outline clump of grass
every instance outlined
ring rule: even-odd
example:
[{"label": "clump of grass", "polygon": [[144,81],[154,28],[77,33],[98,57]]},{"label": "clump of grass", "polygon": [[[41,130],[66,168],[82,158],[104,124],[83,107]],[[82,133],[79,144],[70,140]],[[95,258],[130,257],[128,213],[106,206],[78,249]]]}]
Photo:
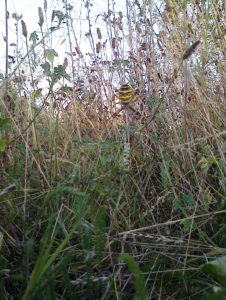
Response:
[{"label": "clump of grass", "polygon": [[[200,4],[195,1],[179,2],[171,0],[153,5],[147,1],[129,1],[121,12],[113,3],[108,5],[108,9],[95,16],[103,25],[93,23],[93,4],[89,1],[81,8],[89,29],[85,35],[90,45],[87,55],[78,40],[74,25],[78,21],[73,5],[64,2],[59,10],[50,12],[46,0],[43,8],[38,8],[40,30],[32,33],[22,16],[13,14],[16,24],[16,64],[13,72],[7,63],[5,75],[1,76],[0,153],[1,176],[0,191],[11,184],[16,184],[16,189],[0,194],[0,207],[2,214],[0,222],[0,293],[6,300],[16,296],[25,299],[41,298],[46,299],[83,299],[104,299],[125,298],[150,299],[183,298],[199,299],[212,292],[215,285],[224,294],[224,279],[219,262],[224,261],[225,237],[225,155],[225,120],[224,59],[225,51],[223,45],[223,1],[212,1]],[[115,96],[116,87],[128,81],[134,89],[138,99],[133,103],[134,111],[125,108],[119,115],[115,115],[119,105]],[[54,46],[55,32],[63,32],[69,51],[62,58]],[[25,55],[19,52],[23,43],[19,32],[20,20],[25,41]]]}]

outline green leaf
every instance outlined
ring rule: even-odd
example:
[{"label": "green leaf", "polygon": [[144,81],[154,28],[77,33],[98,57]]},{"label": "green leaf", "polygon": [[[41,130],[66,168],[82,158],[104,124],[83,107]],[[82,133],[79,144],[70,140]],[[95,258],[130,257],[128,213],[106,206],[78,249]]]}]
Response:
[{"label": "green leaf", "polygon": [[184,231],[187,232],[189,232],[191,230],[191,226],[193,230],[195,227],[195,222],[191,219],[187,219],[182,222],[182,223],[184,227]]},{"label": "green leaf", "polygon": [[31,33],[29,38],[30,42],[31,40],[34,46],[35,45],[39,39],[38,35],[36,31],[35,31]]},{"label": "green leaf", "polygon": [[10,119],[8,118],[1,118],[0,116],[0,131],[3,130],[10,129],[10,124],[11,126]]},{"label": "green leaf", "polygon": [[136,126],[126,125],[122,125],[121,128],[124,132],[133,133],[137,131],[137,127]]},{"label": "green leaf", "polygon": [[26,148],[25,144],[19,144],[18,143],[17,148],[22,154],[25,154],[26,152]]},{"label": "green leaf", "polygon": [[[190,215],[190,213],[194,208],[195,202],[194,198],[192,194],[183,194],[181,198],[177,199],[177,200],[175,199],[173,203],[173,207],[175,210],[179,210],[183,212],[189,212]],[[189,224],[185,222],[187,224],[184,224],[186,228]],[[186,216],[186,213],[185,214]]]},{"label": "green leaf", "polygon": [[105,165],[112,162],[113,160],[113,159],[112,155],[108,154],[104,155],[101,155],[99,158],[99,160],[101,165]]},{"label": "green leaf", "polygon": [[71,196],[78,200],[79,203],[83,204],[83,207],[85,207],[85,193],[78,191],[75,188],[66,186],[56,186],[58,187],[54,187],[48,194],[45,199],[43,203],[43,209],[46,205],[47,207],[49,206],[50,208],[50,203],[52,202],[54,203],[58,199],[64,194],[70,195]]},{"label": "green leaf", "polygon": [[161,155],[160,171],[161,177],[163,188],[165,188],[169,187],[171,183],[170,168],[170,162],[168,154],[166,152],[162,152]]},{"label": "green leaf", "polygon": [[151,96],[145,99],[145,103],[149,106],[153,106],[159,104],[159,103],[161,100],[161,99],[153,95],[151,95]]},{"label": "green leaf", "polygon": [[99,145],[104,149],[109,149],[114,148],[120,145],[119,144],[117,141],[111,140],[107,140],[103,142],[100,142]]},{"label": "green leaf", "polygon": [[51,74],[50,65],[47,61],[45,64],[42,64],[40,65],[43,70],[44,70],[44,74],[48,76],[52,75]]},{"label": "green leaf", "polygon": [[114,59],[112,63],[113,66],[117,66],[121,64],[121,60],[117,59]]},{"label": "green leaf", "polygon": [[120,257],[121,260],[127,264],[130,272],[132,273],[133,277],[135,292],[135,299],[143,300],[147,299],[147,290],[145,284],[145,282],[140,272],[140,270],[137,264],[134,259],[134,258],[127,254],[121,254]]},{"label": "green leaf", "polygon": [[183,206],[184,208],[190,210],[194,209],[195,203],[195,202],[194,198],[192,194],[183,194],[182,196],[182,200]]},{"label": "green leaf", "polygon": [[32,92],[32,97],[37,98],[42,96],[42,88],[37,89],[36,91]]},{"label": "green leaf", "polygon": [[205,264],[202,268],[202,270],[208,274],[217,281],[225,287],[226,287],[226,256],[224,256],[219,258],[209,263]]},{"label": "green leaf", "polygon": [[192,205],[193,206],[195,202],[194,199],[193,195],[191,194],[183,194],[182,198],[185,204],[186,203],[188,206]]},{"label": "green leaf", "polygon": [[213,155],[212,155],[208,157],[208,162],[210,166],[215,165],[219,164],[218,163],[217,158]]},{"label": "green leaf", "polygon": [[226,292],[226,288],[222,288],[224,289],[221,289],[216,292],[212,294],[206,295],[208,296],[204,299],[206,300],[225,300]]},{"label": "green leaf", "polygon": [[123,65],[128,66],[130,65],[130,61],[128,60],[122,60]]},{"label": "green leaf", "polygon": [[202,173],[203,171],[206,175],[208,171],[210,166],[208,160],[204,157],[202,157],[198,162],[198,168],[199,166],[202,171]]},{"label": "green leaf", "polygon": [[62,78],[62,77],[68,80],[70,79],[70,75],[66,73],[66,72],[63,66],[61,65],[56,66],[58,67],[54,67],[53,78],[54,80],[58,80]]},{"label": "green leaf", "polygon": [[50,63],[53,63],[54,59],[54,58],[58,56],[58,53],[53,49],[46,49],[44,53],[44,54],[46,58],[46,59],[50,61]]},{"label": "green leaf", "polygon": [[0,152],[4,152],[7,145],[7,144],[6,140],[0,140]]},{"label": "green leaf", "polygon": [[152,143],[157,143],[158,142],[160,138],[160,134],[156,132],[153,132],[150,137]]},{"label": "green leaf", "polygon": [[100,263],[102,258],[102,254],[104,249],[105,243],[105,238],[104,233],[105,235],[106,221],[106,211],[104,206],[100,206],[97,212],[97,215],[95,221],[95,229],[96,233],[95,242],[95,248],[97,257]]},{"label": "green leaf", "polygon": [[53,13],[54,19],[55,17],[58,18],[58,27],[62,22],[63,21],[67,18],[67,14],[64,14],[62,11],[58,10],[54,10]]}]

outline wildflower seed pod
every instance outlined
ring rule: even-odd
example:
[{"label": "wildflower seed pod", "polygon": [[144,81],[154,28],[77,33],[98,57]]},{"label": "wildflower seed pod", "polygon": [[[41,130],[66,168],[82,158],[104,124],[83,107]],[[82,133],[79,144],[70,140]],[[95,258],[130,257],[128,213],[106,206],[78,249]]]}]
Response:
[{"label": "wildflower seed pod", "polygon": [[112,38],[112,43],[111,41],[112,49],[115,49],[116,45],[116,38]]},{"label": "wildflower seed pod", "polygon": [[27,38],[27,34],[28,36],[26,25],[24,21],[22,20],[21,19],[22,31],[23,36]]},{"label": "wildflower seed pod", "polygon": [[64,69],[65,71],[68,66],[68,60],[65,56],[63,64],[63,66]]},{"label": "wildflower seed pod", "polygon": [[44,23],[44,17],[43,12],[41,7],[38,8],[39,22],[38,23],[40,27],[42,27]]},{"label": "wildflower seed pod", "polygon": [[102,39],[102,36],[100,28],[97,28],[97,33],[98,39]]},{"label": "wildflower seed pod", "polygon": [[52,12],[51,19],[51,21],[52,23],[56,15],[56,11],[54,9]]},{"label": "wildflower seed pod", "polygon": [[48,1],[44,0],[44,10],[46,13],[47,9],[47,2]]},{"label": "wildflower seed pod", "polygon": [[96,45],[96,53],[100,53],[102,45],[101,46],[101,42],[98,42]]},{"label": "wildflower seed pod", "polygon": [[119,16],[121,20],[123,18],[123,14],[120,10],[119,12]]}]

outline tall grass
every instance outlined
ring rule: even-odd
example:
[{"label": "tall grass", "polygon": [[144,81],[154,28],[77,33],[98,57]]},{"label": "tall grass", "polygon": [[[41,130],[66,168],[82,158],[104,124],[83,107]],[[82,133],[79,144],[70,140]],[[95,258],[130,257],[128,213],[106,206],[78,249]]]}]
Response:
[{"label": "tall grass", "polygon": [[[125,7],[120,11],[113,1],[108,1],[106,10],[94,12],[93,1],[81,1],[81,13],[88,32],[79,32],[88,39],[89,51],[81,45],[76,28],[78,17],[76,8],[67,1],[62,1],[57,9],[51,12],[45,0],[43,8],[38,7],[38,30],[32,33],[23,17],[16,14],[11,15],[15,20],[16,42],[6,38],[6,46],[13,42],[15,47],[14,64],[8,58],[5,71],[1,75],[0,130],[0,211],[0,294],[2,299],[203,299],[223,299],[225,295],[225,243],[226,183],[225,139],[226,134],[224,18],[225,8],[223,1],[142,1],[126,1]],[[129,83],[135,89],[136,99],[132,104],[134,111],[128,108],[116,114],[120,106],[116,97],[117,89],[124,83]],[[54,45],[57,36],[67,50],[64,57]],[[16,190],[6,188],[11,184],[16,184]]]}]

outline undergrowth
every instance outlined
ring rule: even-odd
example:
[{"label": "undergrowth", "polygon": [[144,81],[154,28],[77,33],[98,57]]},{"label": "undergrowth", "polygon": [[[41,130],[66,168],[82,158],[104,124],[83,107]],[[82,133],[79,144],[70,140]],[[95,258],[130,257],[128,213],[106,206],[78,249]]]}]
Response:
[{"label": "undergrowth", "polygon": [[[225,257],[226,239],[225,235],[226,191],[226,119],[225,92],[224,1],[126,1],[125,7],[120,12],[114,2],[108,1],[108,8],[92,17],[93,1],[80,2],[89,30],[85,33],[90,49],[87,54],[80,45],[74,24],[79,21],[74,6],[65,0],[58,4],[60,8],[50,12],[47,1],[38,10],[38,29],[31,34],[23,17],[15,13],[9,16],[15,21],[16,43],[12,44],[14,56],[8,56],[10,42],[6,34],[6,71],[1,76],[0,129],[0,212],[0,295],[2,299],[224,299],[226,292]],[[115,95],[119,86],[127,81],[137,93],[131,108],[125,107],[117,114],[120,105]],[[63,61],[54,44],[55,38],[68,45]],[[62,41],[57,32],[64,37]]]}]

